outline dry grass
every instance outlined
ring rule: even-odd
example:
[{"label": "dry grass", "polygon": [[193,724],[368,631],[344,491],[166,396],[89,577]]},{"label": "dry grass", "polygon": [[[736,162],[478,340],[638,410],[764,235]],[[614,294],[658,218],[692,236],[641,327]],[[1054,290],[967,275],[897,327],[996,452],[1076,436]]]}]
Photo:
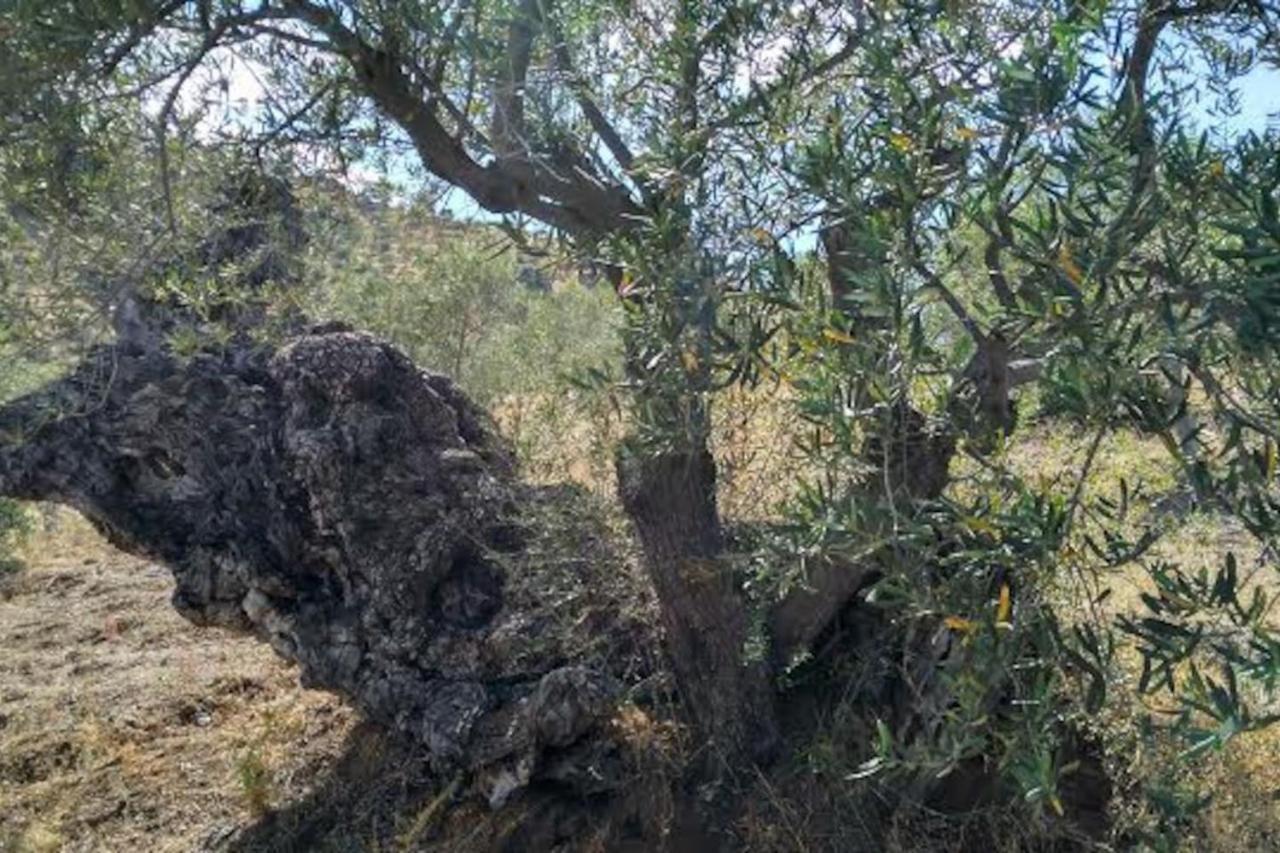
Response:
[{"label": "dry grass", "polygon": [[[627,428],[618,401],[582,395],[527,394],[510,396],[494,406],[494,417],[501,431],[515,445],[525,479],[538,484],[576,483],[606,501],[614,499],[614,450]],[[718,465],[718,499],[723,515],[738,521],[767,518],[789,494],[802,458],[795,448],[796,430],[802,425],[784,401],[782,388],[745,389],[732,387],[718,394],[713,410],[712,443]]]},{"label": "dry grass", "polygon": [[[1110,757],[1131,799],[1140,796],[1140,786],[1164,775],[1213,796],[1205,812],[1190,823],[1181,839],[1186,849],[1212,851],[1260,851],[1280,848],[1280,726],[1240,736],[1192,767],[1179,768],[1177,755],[1186,745],[1169,741],[1145,746],[1131,737],[1140,715],[1149,711],[1158,721],[1173,704],[1166,695],[1141,696],[1136,692],[1141,659],[1133,648],[1118,649],[1120,669],[1109,689],[1114,698],[1098,723],[1111,746]],[[1154,524],[1161,534],[1149,557],[1166,560],[1193,572],[1201,568],[1216,572],[1230,550],[1239,558],[1245,592],[1256,584],[1272,596],[1280,593],[1280,566],[1263,558],[1257,543],[1235,524],[1220,515],[1189,510],[1186,492],[1170,465],[1168,453],[1159,440],[1121,432],[1104,439],[1086,484],[1086,493],[1118,497],[1121,477],[1132,490],[1141,485],[1143,495],[1134,501],[1127,527],[1131,532],[1146,524]],[[1010,464],[1025,476],[1066,483],[1083,465],[1089,438],[1049,423],[1035,426],[1011,455]],[[1105,605],[1105,617],[1144,612],[1140,596],[1153,586],[1139,566],[1129,566],[1101,578],[1101,586],[1111,591]],[[1126,822],[1141,824],[1151,816],[1137,813],[1139,802],[1117,802],[1115,814],[1122,830]],[[1256,695],[1255,713],[1280,712],[1276,700]],[[1081,592],[1066,579],[1067,595]]]},{"label": "dry grass", "polygon": [[623,428],[619,410],[606,400],[594,400],[572,395],[526,394],[509,396],[493,407],[494,418],[502,433],[514,446],[521,464],[521,473],[528,481],[539,484],[574,483],[605,499],[612,498],[614,478],[612,451],[621,437]]},{"label": "dry grass", "polygon": [[[167,570],[114,551],[76,516],[61,514],[56,531],[38,534],[27,549],[28,568],[4,580],[0,592],[0,776],[0,851],[148,849],[179,852],[212,847],[271,806],[268,789],[283,800],[302,795],[338,750],[354,716],[332,696],[300,689],[293,671],[256,640],[193,627],[180,619],[168,604],[171,582]],[[256,755],[255,792],[245,789],[245,760]]]}]

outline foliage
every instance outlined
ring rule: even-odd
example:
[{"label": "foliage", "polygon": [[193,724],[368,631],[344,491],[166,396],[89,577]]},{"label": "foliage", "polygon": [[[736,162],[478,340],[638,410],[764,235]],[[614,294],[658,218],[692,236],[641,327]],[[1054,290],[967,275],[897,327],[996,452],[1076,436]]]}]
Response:
[{"label": "foliage", "polygon": [[428,212],[384,206],[343,211],[341,198],[313,199],[317,227],[313,228],[306,279],[310,314],[342,319],[391,339],[424,367],[450,376],[479,400],[493,406],[514,394],[546,394],[562,388],[565,379],[611,359],[615,346],[617,305],[607,290],[584,282],[563,264],[557,268],[553,259],[520,257],[500,231],[433,218]]},{"label": "foliage", "polygon": [[622,316],[612,291],[564,260],[520,254],[498,230],[437,217],[418,209],[357,199],[348,192],[320,191],[308,195],[310,241],[306,261],[304,308],[311,316],[343,320],[393,341],[425,368],[451,376],[470,396],[488,406],[513,444],[528,476],[545,482],[574,478],[597,485],[608,480],[609,450],[616,415],[610,397],[589,380],[606,376],[600,367],[617,361]]},{"label": "foliage", "polygon": [[[1174,713],[1133,730],[1136,737],[1182,739],[1188,761],[1275,721],[1280,642],[1270,625],[1271,594],[1255,580],[1275,563],[1280,394],[1275,331],[1280,318],[1280,149],[1275,135],[1200,129],[1198,98],[1229,118],[1237,80],[1259,64],[1276,65],[1276,11],[1265,3],[1010,0],[988,3],[486,3],[465,14],[452,3],[66,3],[20,4],[5,25],[27,90],[5,92],[5,128],[23,144],[6,168],[18,196],[51,173],[50,196],[104,196],[91,168],[54,170],[58,139],[86,140],[123,99],[147,93],[158,179],[149,229],[175,234],[186,219],[176,156],[214,139],[233,149],[370,169],[425,188],[438,213],[460,206],[445,190],[458,187],[513,237],[600,267],[622,297],[621,369],[586,371],[588,386],[626,392],[633,431],[627,445],[651,456],[706,447],[716,398],[727,388],[784,385],[804,457],[776,523],[760,539],[750,583],[761,626],[776,604],[833,569],[875,580],[868,598],[891,626],[880,640],[884,667],[916,706],[887,708],[864,696],[877,733],[870,758],[847,781],[892,774],[916,794],[977,761],[1039,814],[1064,812],[1062,786],[1077,760],[1061,748],[1069,733],[1130,696],[1122,690],[1126,650],[1142,659],[1137,691],[1171,701]],[[480,228],[445,247],[416,207],[369,225],[347,213],[312,253],[318,306],[385,333],[496,404],[515,392],[550,393],[550,377],[616,354],[600,292],[572,289],[546,295],[509,289],[519,256],[494,250]],[[1159,439],[1196,502],[1248,533],[1252,555],[1228,554],[1212,572],[1155,555],[1167,528],[1137,482],[1097,483],[1096,452],[1109,437],[1134,433]],[[1051,479],[1013,464],[1030,433],[1030,396],[1083,439],[1080,468]],[[225,94],[249,68],[268,91],[253,108],[228,114]],[[1149,584],[1136,612],[1117,612],[1112,583],[1137,568]],[[47,117],[33,135],[14,132],[28,112]],[[1162,819],[1148,843],[1162,844],[1178,821]],[[565,358],[558,342],[590,340]],[[71,202],[47,217],[62,228]],[[803,659],[809,648],[773,650]]]},{"label": "foliage", "polygon": [[[1127,429],[1159,437],[1201,501],[1236,520],[1258,543],[1251,578],[1272,560],[1276,523],[1277,367],[1272,342],[1276,145],[1273,136],[1226,139],[1188,127],[1184,66],[1167,57],[1155,73],[1139,47],[1128,53],[1118,80],[1094,63],[1120,31],[1152,46],[1164,26],[1179,26],[1194,13],[1147,6],[1134,22],[1121,7],[1078,6],[1061,15],[1037,6],[1046,37],[1021,40],[1017,55],[1001,58],[1001,30],[981,13],[904,7],[875,22],[820,123],[805,109],[777,112],[797,150],[778,178],[822,200],[829,282],[800,266],[780,264],[760,299],[773,310],[757,334],[787,343],[769,354],[769,367],[795,390],[797,410],[814,428],[803,450],[822,467],[812,482],[801,483],[765,564],[783,589],[797,581],[783,567],[834,561],[876,567],[871,602],[893,615],[900,639],[885,646],[912,692],[917,709],[878,723],[873,756],[851,778],[893,771],[926,785],[976,759],[995,767],[1027,801],[1064,811],[1058,788],[1078,760],[1056,746],[1068,728],[1087,726],[1124,682],[1117,649],[1130,642],[1142,658],[1139,694],[1167,693],[1177,712],[1142,732],[1185,739],[1184,760],[1276,721],[1274,637],[1268,589],[1247,581],[1234,552],[1215,573],[1185,568],[1148,556],[1165,529],[1153,515],[1135,521],[1133,482],[1091,492],[1086,486],[1101,439]],[[1082,468],[1058,482],[1020,475],[1007,465],[1021,438],[1014,395],[1016,358],[1029,359],[1042,402],[1092,443]],[[927,459],[929,428],[953,434],[970,469],[938,494],[911,494],[888,454],[868,450],[896,445],[907,468]],[[1146,572],[1153,588],[1134,614],[1108,612],[1109,587],[1132,566]],[[903,411],[920,413],[923,436],[904,428]],[[906,74],[916,63],[933,65],[931,75]],[[994,79],[964,71],[991,68]]]}]

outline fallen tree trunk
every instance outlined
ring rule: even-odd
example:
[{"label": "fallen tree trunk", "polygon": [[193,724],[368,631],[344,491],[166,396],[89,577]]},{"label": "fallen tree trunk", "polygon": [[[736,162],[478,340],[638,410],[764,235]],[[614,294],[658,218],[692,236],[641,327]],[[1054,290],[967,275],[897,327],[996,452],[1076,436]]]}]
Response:
[{"label": "fallen tree trunk", "polygon": [[273,349],[241,339],[224,351],[180,360],[166,349],[129,342],[100,348],[68,377],[0,409],[0,494],[69,504],[84,513],[117,547],[167,564],[175,577],[174,606],[191,621],[256,634],[299,667],[304,684],[340,692],[372,720],[399,729],[421,743],[440,772],[463,772],[494,806],[535,779],[551,779],[582,796],[620,785],[617,750],[605,728],[626,685],[653,673],[650,603],[593,531],[580,494],[564,489],[532,489],[517,482],[509,455],[480,412],[444,378],[422,372],[394,348],[367,336],[339,329],[316,329]]}]

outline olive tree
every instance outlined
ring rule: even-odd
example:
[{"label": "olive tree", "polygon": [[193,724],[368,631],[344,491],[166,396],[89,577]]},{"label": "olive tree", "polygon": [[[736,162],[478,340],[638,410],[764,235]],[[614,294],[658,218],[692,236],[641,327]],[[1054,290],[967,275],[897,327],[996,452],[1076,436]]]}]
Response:
[{"label": "olive tree", "polygon": [[[888,663],[874,759],[859,772],[903,771],[927,788],[962,767],[990,765],[1031,799],[1060,811],[1061,741],[1077,713],[1106,701],[1114,627],[1135,637],[1146,660],[1142,685],[1178,686],[1184,667],[1206,651],[1230,672],[1225,686],[1192,670],[1185,728],[1205,713],[1222,723],[1209,740],[1270,721],[1241,705],[1238,675],[1274,679],[1273,644],[1258,606],[1241,603],[1235,558],[1212,581],[1154,565],[1153,614],[1108,623],[1098,612],[1097,571],[1142,561],[1156,532],[1126,529],[1127,484],[1115,500],[1087,493],[1094,451],[1065,488],[1038,486],[1004,463],[1024,419],[1018,389],[1035,387],[1044,405],[1080,424],[1092,443],[1128,427],[1164,437],[1202,499],[1234,515],[1269,547],[1274,528],[1275,147],[1273,138],[1198,132],[1193,126],[1193,98],[1222,92],[1257,63],[1275,63],[1276,10],[1263,1],[860,3],[511,1],[382,3],[327,0],[18,3],[5,19],[6,57],[21,85],[4,93],[5,126],[38,173],[63,178],[110,105],[141,98],[149,117],[160,235],[177,230],[175,171],[185,147],[210,144],[353,163],[380,157],[423,185],[459,191],[523,242],[554,241],[606,271],[626,315],[624,364],[609,379],[629,391],[631,432],[617,452],[618,493],[641,545],[681,708],[707,748],[697,774],[707,778],[775,756],[782,736],[777,676],[803,663],[841,615],[870,598],[892,625],[868,657]],[[606,713],[607,680],[575,665],[546,672],[519,712],[488,688],[389,675],[435,628],[417,625],[345,660],[347,611],[364,626],[394,619],[401,584],[459,604],[448,631],[492,629],[506,575],[481,552],[521,552],[502,522],[514,477],[466,399],[436,377],[417,385],[394,354],[329,329],[232,368],[208,359],[181,367],[206,383],[222,369],[281,395],[245,417],[289,436],[266,466],[284,492],[220,492],[217,505],[248,513],[256,500],[281,508],[260,531],[229,522],[157,538],[145,514],[183,515],[113,463],[91,486],[33,472],[42,457],[38,435],[4,453],[3,489],[72,500],[129,543],[226,586],[184,590],[186,610],[210,621],[253,625],[325,683],[387,718],[412,708],[432,749],[498,774],[491,792],[529,778],[520,747],[477,748],[513,714],[541,747],[567,749]],[[730,547],[717,506],[710,410],[722,388],[785,382],[807,459],[781,523],[760,532],[746,555]],[[406,501],[347,468],[369,452],[390,478],[476,477],[450,515],[405,515],[399,525],[444,525],[443,560],[333,495],[349,475],[376,501]],[[278,567],[301,554],[315,566],[337,558],[349,609],[301,606],[323,583],[284,583]],[[117,382],[118,418],[178,365],[145,359]],[[199,479],[215,472],[184,436],[173,436],[160,469]],[[260,98],[231,115],[206,107],[245,73],[259,81]],[[1081,579],[1090,619],[1064,614],[1055,595],[1064,574]],[[84,454],[115,458],[117,449],[60,421],[51,429]],[[13,424],[74,393],[74,382],[14,409]],[[361,567],[374,558],[420,567],[370,581]],[[420,417],[367,385],[384,382],[435,415]],[[577,696],[559,730],[545,720],[556,696]],[[1222,610],[1221,634],[1191,627],[1205,610]],[[310,444],[312,434],[340,423],[345,442]],[[364,434],[358,422],[386,423],[396,442]],[[441,449],[436,462],[419,461],[405,440]],[[462,543],[467,527],[483,530],[480,549]],[[562,637],[550,657],[576,659]],[[346,541],[336,558],[317,543]]]}]

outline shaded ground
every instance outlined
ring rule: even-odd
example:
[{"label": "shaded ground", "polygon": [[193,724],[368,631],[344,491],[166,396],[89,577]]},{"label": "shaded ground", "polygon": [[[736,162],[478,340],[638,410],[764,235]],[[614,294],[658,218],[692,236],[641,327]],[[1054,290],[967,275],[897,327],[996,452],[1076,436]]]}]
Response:
[{"label": "shaded ground", "polygon": [[185,851],[223,847],[270,806],[302,797],[340,753],[356,719],[335,697],[299,688],[294,672],[259,642],[189,625],[167,603],[173,583],[166,570],[112,550],[75,516],[61,516],[57,533],[38,536],[31,546],[28,569],[0,580],[0,769],[0,851],[113,850]]},{"label": "shaded ground", "polygon": [[[74,513],[60,512],[55,529],[38,534],[26,549],[26,568],[0,580],[0,853],[50,853],[54,851],[203,851],[207,853],[265,853],[269,851],[431,851],[435,853],[471,853],[477,849],[544,850],[552,845],[531,834],[564,806],[563,799],[529,791],[515,807],[494,814],[477,802],[455,802],[450,784],[428,776],[422,748],[364,722],[335,696],[298,687],[296,670],[255,639],[188,624],[168,603],[173,581],[166,569],[115,551]],[[591,838],[597,820],[591,808],[579,807],[582,838]]]}]

